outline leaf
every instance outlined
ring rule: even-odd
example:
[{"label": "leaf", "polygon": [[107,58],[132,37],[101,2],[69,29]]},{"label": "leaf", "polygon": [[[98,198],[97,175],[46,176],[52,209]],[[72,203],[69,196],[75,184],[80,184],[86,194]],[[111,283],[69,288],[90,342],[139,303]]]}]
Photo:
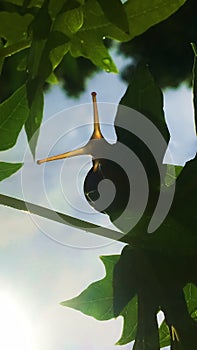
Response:
[{"label": "leaf", "polygon": [[[105,266],[106,272],[106,276],[101,280],[97,281],[93,283],[85,290],[78,296],[72,299],[62,302],[61,301],[61,305],[68,307],[78,310],[89,316],[91,316],[99,320],[106,320],[114,318],[113,305],[113,295],[112,282],[114,265],[116,264],[119,258],[119,255],[113,255],[111,256],[102,256],[101,259]],[[117,343],[118,345],[122,345],[127,343],[133,340],[135,336],[136,332],[137,318],[137,299],[135,296],[126,306],[120,315],[124,317],[124,324],[123,331],[121,337]]]},{"label": "leaf", "polygon": [[163,108],[163,96],[162,92],[154,80],[149,70],[147,65],[143,64],[139,64],[136,68],[133,74],[130,79],[131,80],[126,92],[122,99],[121,98],[120,104],[127,106],[136,110],[146,116],[158,129],[166,141],[167,143],[169,140],[169,133],[165,121],[164,113]]},{"label": "leaf", "polygon": [[155,273],[152,261],[152,257],[148,255],[145,251],[130,246],[126,246],[122,252],[119,260],[115,266],[114,271],[113,285],[114,291],[114,310],[115,316],[119,315],[125,307],[128,308],[130,303],[132,303],[132,309],[127,314],[127,321],[124,325],[124,328],[127,328],[126,337],[124,334],[124,343],[127,341],[131,341],[135,338],[135,344],[134,349],[140,349],[143,347],[149,349],[157,349],[159,341],[157,324],[156,319],[156,314],[158,311],[157,296],[153,288],[158,289],[157,284],[156,273]]},{"label": "leaf", "polygon": [[[95,32],[91,30],[88,34],[88,37],[84,37],[83,33],[73,37],[73,38],[70,44],[70,52],[73,57],[83,56],[89,59],[97,66],[103,69],[107,72],[111,72],[116,73],[118,72],[116,67],[109,53],[108,54],[108,50],[105,46],[103,40],[102,40],[97,36],[95,36]],[[94,45],[91,44],[94,42]]]},{"label": "leaf", "polygon": [[182,166],[175,166],[171,164],[167,164],[167,168],[166,175],[164,181],[165,186],[169,187],[170,186],[174,184],[177,179],[183,168]]},{"label": "leaf", "polygon": [[[176,220],[183,226],[186,231],[191,230],[191,234],[187,233],[188,237],[187,238],[190,245],[191,253],[193,256],[194,252],[194,240],[192,245],[188,238],[195,240],[194,228],[197,224],[196,205],[197,188],[196,184],[197,164],[197,156],[194,159],[187,162],[180,174],[177,180],[176,185],[176,189],[174,201],[171,209],[171,213]],[[184,250],[184,245],[183,248]],[[186,245],[185,248],[186,250]]]},{"label": "leaf", "polygon": [[[28,73],[27,90],[27,94],[30,111],[28,118],[25,125],[25,129],[33,156],[35,157],[35,153],[39,130],[40,125],[42,121],[43,105],[43,86],[48,77],[51,75],[53,70],[60,61],[65,53],[65,44],[68,40],[64,34],[57,31],[51,31],[52,22],[48,12],[48,2],[45,1],[40,9],[31,25],[31,27],[33,38],[31,47],[29,51],[28,62],[27,67]],[[54,49],[58,49],[58,52],[53,52]]]},{"label": "leaf", "polygon": [[137,272],[136,267],[136,255],[135,251],[130,246],[126,246],[122,251],[121,255],[114,268],[113,275],[113,286],[114,300],[113,298],[114,306],[114,313],[115,317],[119,316],[123,310],[132,298],[136,295],[137,291],[136,285],[132,282],[135,281]]},{"label": "leaf", "polygon": [[23,1],[25,0],[6,0],[6,2],[11,3],[15,5],[22,6],[23,5]]},{"label": "leaf", "polygon": [[167,18],[179,9],[187,0],[172,0],[174,1],[166,0],[153,0],[155,1],[150,0],[144,1],[132,0],[128,0],[125,4],[125,9],[127,13],[127,16],[129,20],[130,28],[130,41],[134,37],[144,32],[149,28],[154,25],[162,21]]},{"label": "leaf", "polygon": [[44,99],[43,91],[42,90],[38,88],[34,96],[30,109],[29,113],[28,118],[25,124],[25,130],[27,135],[30,148],[33,155],[35,158],[35,151],[39,134],[39,128],[41,124],[42,120],[43,113]]},{"label": "leaf", "polygon": [[[17,14],[19,13],[2,12],[4,11],[0,12],[0,37],[2,37],[7,40],[7,45],[8,45],[19,42],[20,41],[25,41],[27,38],[27,29],[33,18],[33,16],[29,14],[25,14],[24,16]],[[15,28],[15,30],[12,29]]]},{"label": "leaf", "polygon": [[194,284],[190,283],[188,283],[184,288],[185,297],[189,313],[190,313],[191,317],[192,317],[197,320],[197,288]]},{"label": "leaf", "polygon": [[65,11],[59,14],[54,24],[54,29],[62,32],[67,36],[72,36],[72,34],[77,33],[82,26],[83,24],[83,10],[81,6],[76,8]]},{"label": "leaf", "polygon": [[[178,9],[187,0],[173,0],[175,1],[168,0],[162,1],[164,0],[147,1],[129,0],[123,5],[124,13],[125,11],[129,24],[129,34],[126,34],[125,32],[109,21],[106,15],[101,9],[97,1],[95,0],[87,0],[84,5],[83,9],[84,15],[84,22],[82,27],[77,32],[75,35],[70,36],[71,44],[71,48],[70,46],[71,53],[74,57],[83,56],[91,60],[97,66],[109,72],[118,72],[113,61],[104,45],[103,40],[104,37],[121,41],[128,41],[147,30],[147,29],[165,19]],[[60,30],[64,31],[63,26]],[[94,47],[92,46],[92,42],[94,43]]]},{"label": "leaf", "polygon": [[50,0],[49,5],[49,13],[52,19],[53,20],[54,20],[59,12],[60,12],[64,5],[65,1],[59,0]]},{"label": "leaf", "polygon": [[166,320],[164,320],[161,325],[159,329],[160,345],[161,348],[169,346],[171,343],[171,339],[169,329],[165,321]]},{"label": "leaf", "polygon": [[125,308],[121,314],[123,316],[124,320],[124,322],[122,334],[120,338],[117,342],[116,345],[124,345],[134,340],[136,335],[137,325],[138,318],[137,311],[138,309],[137,296],[133,297],[135,298],[132,298]]},{"label": "leaf", "polygon": [[193,96],[194,114],[194,119],[196,132],[197,134],[197,61],[196,63],[197,57],[197,51],[196,46],[193,42],[192,45],[192,46],[194,53],[194,60],[193,67],[192,78]]},{"label": "leaf", "polygon": [[[65,46],[65,42],[67,42],[67,38],[60,32],[53,31],[49,33],[49,34],[47,39],[43,42],[43,40],[37,40],[33,42],[32,47],[30,51],[30,56],[32,56],[32,59],[35,64],[32,64],[32,68],[30,70],[31,74],[30,78],[27,83],[27,90],[30,113],[27,121],[25,125],[25,129],[33,156],[35,156],[35,152],[38,136],[38,130],[42,121],[44,100],[43,93],[42,89],[45,82],[52,74],[53,69],[59,64],[61,60],[68,48],[67,43]],[[30,67],[31,58],[27,67]],[[33,59],[37,56],[37,60]]]},{"label": "leaf", "polygon": [[129,25],[127,17],[124,6],[120,0],[114,0],[109,2],[104,0],[98,0],[98,2],[100,5],[107,19],[113,24],[118,27],[123,31],[128,34],[129,32]]},{"label": "leaf", "polygon": [[21,129],[25,122],[28,116],[29,111],[28,106],[26,88],[24,85],[18,89],[14,94],[2,103],[0,105],[0,132],[1,136],[0,141],[0,151],[5,150],[10,148],[14,146]]},{"label": "leaf", "polygon": [[0,181],[1,181],[10,176],[16,172],[21,168],[23,164],[21,163],[12,163],[0,162]]},{"label": "leaf", "polygon": [[89,316],[91,316],[99,320],[106,320],[110,319],[114,317],[113,306],[113,293],[112,282],[113,270],[115,263],[119,260],[119,255],[113,255],[111,256],[102,256],[101,259],[105,266],[106,271],[106,275],[104,279],[97,281],[93,283],[85,290],[78,296],[72,299],[62,302],[61,301],[61,305],[75,309],[80,311]]},{"label": "leaf", "polygon": [[58,84],[59,83],[58,79],[54,73],[51,73],[47,79],[46,78],[46,82],[53,85],[54,84]]},{"label": "leaf", "polygon": [[43,5],[38,11],[35,17],[30,26],[29,31],[31,31],[33,37],[31,47],[29,52],[27,68],[29,77],[28,78],[29,80],[35,78],[38,72],[40,60],[42,56],[43,50],[45,45],[45,41],[47,38],[50,31],[51,26],[52,22],[49,14],[48,13],[48,5],[46,1],[44,1]]},{"label": "leaf", "polygon": [[[143,64],[139,64],[131,77],[131,82],[128,87],[125,94],[120,101],[115,120],[115,125],[118,141],[128,147],[137,157],[142,164],[146,172],[149,184],[149,198],[147,207],[141,221],[127,236],[146,234],[153,210],[156,206],[159,198],[161,203],[162,199],[166,194],[160,191],[164,181],[167,166],[163,164],[163,160],[167,147],[167,143],[169,139],[169,135],[164,116],[163,105],[163,96],[161,91],[155,82],[147,66]],[[149,132],[143,123],[143,119],[139,118],[139,124],[135,122],[133,109],[144,115],[147,119],[146,123],[150,126]],[[117,213],[107,212],[111,218],[112,222],[116,219]],[[120,193],[119,200],[126,196],[124,188]],[[122,125],[122,117],[125,117],[123,127],[119,127]],[[132,211],[131,216],[137,214]],[[124,231],[124,226],[122,225],[121,229]],[[125,106],[130,108],[123,108]]]}]

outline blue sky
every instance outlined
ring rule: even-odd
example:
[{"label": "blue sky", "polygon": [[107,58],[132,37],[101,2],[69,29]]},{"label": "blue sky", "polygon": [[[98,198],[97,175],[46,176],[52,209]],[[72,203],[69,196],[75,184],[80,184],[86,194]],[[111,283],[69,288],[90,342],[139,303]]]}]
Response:
[{"label": "blue sky", "polygon": [[[11,323],[5,321],[4,315],[0,315],[0,324],[6,335],[7,327],[13,336],[7,339],[7,343],[3,344],[4,338],[0,339],[0,346],[7,350],[13,349],[13,343],[15,350],[55,350],[76,350],[87,349],[101,350],[130,349],[132,345],[118,346],[114,345],[121,335],[122,319],[99,322],[90,317],[86,317],[79,312],[60,306],[59,302],[74,297],[92,282],[104,276],[104,268],[98,256],[102,255],[119,253],[124,245],[104,238],[95,236],[17,211],[1,207],[0,216],[1,220],[0,257],[1,281],[0,304],[5,305],[5,313],[13,317],[12,310],[15,310],[15,326],[22,324],[15,335]],[[46,165],[42,167],[34,163],[27,148],[24,169],[10,178],[0,183],[0,192],[11,195],[43,205],[49,205],[53,208],[75,215],[75,205],[79,210],[88,210],[92,213],[93,221],[109,224],[108,219],[102,215],[96,213],[89,207],[84,198],[77,198],[77,193],[82,193],[83,178],[90,163],[89,158],[69,160],[69,165],[64,167],[61,162]],[[103,72],[88,81],[87,88],[78,100],[68,99],[59,86],[54,86],[45,96],[44,126],[41,132],[37,158],[45,156],[51,141],[54,142],[57,130],[63,128],[61,121],[62,116],[73,115],[68,125],[72,130],[80,125],[80,117],[88,110],[88,123],[91,123],[91,91],[98,91],[98,101],[108,103],[112,111],[124,93],[126,86],[116,75]],[[170,148],[173,153],[174,161],[181,164],[187,159],[193,157],[196,149],[196,139],[194,131],[193,120],[192,93],[186,86],[182,85],[179,90],[166,90],[165,95],[165,106],[166,116],[172,136]],[[61,139],[53,146],[61,152],[77,147],[89,138],[89,131],[81,135],[80,128],[78,134],[70,133],[67,140]],[[24,159],[24,146],[27,142],[23,131],[14,149],[1,153],[1,160],[18,162]],[[73,174],[81,168],[78,192],[72,186]],[[68,187],[72,195],[65,204],[64,186]],[[119,57],[114,57],[119,69],[123,64],[123,60]],[[114,131],[112,126],[106,133],[113,139]],[[77,111],[82,110],[81,116],[77,113],[72,114],[73,109]],[[110,114],[109,122],[113,123],[114,114]],[[100,116],[101,122],[103,117],[101,112]]]}]

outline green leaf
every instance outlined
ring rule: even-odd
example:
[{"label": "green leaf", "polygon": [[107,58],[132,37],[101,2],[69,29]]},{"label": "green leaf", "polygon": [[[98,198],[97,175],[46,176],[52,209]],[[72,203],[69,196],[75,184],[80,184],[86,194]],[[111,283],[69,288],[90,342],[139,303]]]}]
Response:
[{"label": "green leaf", "polygon": [[82,27],[83,23],[83,11],[82,7],[76,7],[78,8],[71,9],[59,14],[54,24],[54,28],[59,31],[62,31],[64,34],[69,36],[77,32]]},{"label": "green leaf", "polygon": [[[110,22],[105,13],[104,13],[96,0],[87,0],[84,5],[83,11],[84,13],[84,22],[82,27],[74,34],[70,36],[71,44],[71,53],[74,57],[83,56],[91,60],[97,66],[109,72],[118,72],[113,61],[104,45],[103,40],[104,37],[121,41],[128,41],[147,30],[147,29],[165,19],[178,9],[180,6],[184,4],[186,0],[164,0],[166,1],[160,0],[148,1],[128,0],[123,6],[123,8],[129,23],[129,34],[117,27],[117,20],[115,25]],[[65,29],[63,28],[59,30],[64,32]]]},{"label": "green leaf", "polygon": [[171,343],[171,339],[170,335],[169,328],[166,323],[165,320],[164,320],[161,325],[159,329],[160,345],[161,348],[169,346]]},{"label": "green leaf", "polygon": [[[161,187],[163,186],[167,166],[163,164],[163,160],[167,147],[167,143],[169,139],[169,135],[164,116],[163,105],[163,96],[161,91],[155,82],[147,66],[143,64],[139,64],[135,69],[131,78],[131,82],[128,87],[125,94],[122,98],[116,114],[115,125],[118,141],[127,146],[136,155],[143,165],[146,172],[149,183],[149,201],[142,219],[139,223],[128,235],[140,235],[145,234],[151,217],[153,208],[156,206]],[[152,128],[152,136],[144,132],[144,125],[141,126],[142,130],[141,134],[139,137],[133,132],[120,127],[123,115],[127,112],[127,123],[132,125],[133,109],[144,115]],[[154,141],[154,145],[149,146],[150,142],[155,136],[155,131],[160,132],[161,136]],[[108,212],[113,223],[116,218],[118,213]],[[122,198],[126,195],[123,188],[120,199],[124,202]],[[122,105],[130,108],[122,108]],[[157,152],[157,159],[154,157]],[[131,215],[136,215],[132,211]],[[124,230],[124,226],[119,228]],[[141,123],[140,118],[138,123]]]},{"label": "green leaf", "polygon": [[[53,76],[52,72],[59,63],[67,50],[68,50],[67,41],[67,37],[62,33],[55,31],[51,31],[53,32],[48,33],[48,37],[44,40],[33,40],[32,46],[30,50],[29,57],[28,69],[30,73],[29,79],[27,83],[27,90],[30,113],[27,121],[25,125],[25,129],[33,156],[35,156],[35,152],[38,136],[38,130],[42,121],[43,106],[44,102],[43,93],[42,89],[45,82],[48,78]],[[35,56],[37,58],[35,61]]]},{"label": "green leaf", "polygon": [[111,256],[102,256],[101,259],[105,266],[106,271],[106,275],[104,279],[97,281],[93,283],[85,290],[78,296],[72,299],[62,302],[61,301],[61,305],[75,309],[80,311],[87,315],[91,316],[99,320],[106,320],[110,319],[114,317],[113,306],[113,293],[112,282],[113,270],[115,263],[119,260],[119,255],[113,255]]},{"label": "green leaf", "polygon": [[122,334],[120,338],[117,342],[116,345],[124,345],[134,340],[136,335],[137,325],[138,318],[137,311],[138,309],[137,296],[136,296],[130,300],[130,301],[126,306],[121,314],[123,316],[124,320],[124,324]]},{"label": "green leaf", "polygon": [[24,85],[18,89],[14,94],[2,103],[0,105],[0,135],[1,133],[0,142],[0,151],[5,150],[10,148],[14,146],[21,129],[25,122],[28,116],[29,111],[28,106],[26,88]]},{"label": "green leaf", "polygon": [[41,124],[42,120],[43,113],[44,99],[43,90],[38,88],[33,98],[33,100],[31,104],[29,113],[28,118],[25,124],[25,129],[27,136],[30,148],[33,155],[35,158],[35,152],[38,138],[39,134],[39,128]]},{"label": "green leaf", "polygon": [[158,129],[166,141],[167,143],[169,140],[169,133],[165,121],[164,113],[163,108],[163,96],[162,92],[154,80],[148,68],[145,64],[139,64],[136,68],[133,74],[130,79],[131,80],[126,92],[122,99],[121,98],[120,104],[127,106],[136,110],[146,116]]},{"label": "green leaf", "polygon": [[97,0],[101,7],[107,19],[113,24],[118,27],[123,31],[128,34],[129,32],[129,25],[127,17],[124,6],[120,0],[113,0],[109,2],[110,1],[101,0]]},{"label": "green leaf", "polygon": [[[0,37],[6,38],[7,42],[7,46],[12,44],[15,43],[27,40],[28,36],[27,35],[27,29],[33,18],[33,16],[29,14],[26,14],[23,16],[16,13],[2,12],[4,11],[0,12]],[[15,28],[15,30],[12,29]]]},{"label": "green leaf", "polygon": [[47,79],[46,80],[47,83],[52,84],[58,84],[59,83],[58,79],[54,73],[51,73]]},{"label": "green leaf", "polygon": [[12,163],[0,162],[0,181],[1,181],[10,176],[16,172],[21,168],[23,164],[21,163]]},{"label": "green leaf", "polygon": [[194,53],[194,61],[193,65],[192,80],[193,92],[193,96],[194,114],[194,119],[196,132],[197,134],[197,61],[196,63],[197,57],[197,51],[196,46],[193,42],[192,44],[192,46]]},{"label": "green leaf", "polygon": [[15,5],[22,6],[24,1],[25,0],[6,0],[6,2],[11,3]]},{"label": "green leaf", "polygon": [[[185,242],[183,245],[182,250],[186,249],[190,244],[191,254],[194,254],[194,248],[195,244],[189,239],[195,240],[196,236],[194,234],[194,229],[197,223],[196,205],[197,189],[196,183],[197,165],[197,156],[194,159],[187,162],[180,174],[177,180],[176,185],[176,189],[175,196],[171,212],[173,216],[182,226],[187,232],[187,240],[185,237]],[[188,243],[186,242],[188,239]]]},{"label": "green leaf", "polygon": [[134,298],[137,292],[136,286],[133,282],[135,279],[137,271],[136,260],[136,254],[134,248],[127,246],[123,248],[121,255],[114,268],[113,275],[113,285],[114,301],[113,299],[114,305],[114,313],[116,317],[120,315],[123,310],[130,301],[130,300]]},{"label": "green leaf", "polygon": [[[28,72],[27,91],[28,100],[30,111],[28,118],[25,125],[25,128],[31,150],[34,157],[35,157],[35,151],[39,132],[38,130],[42,121],[43,105],[43,86],[48,77],[51,75],[53,70],[60,61],[65,53],[65,44],[68,40],[64,34],[57,31],[51,31],[52,22],[48,10],[48,2],[44,1],[43,5],[40,9],[31,25],[32,34],[33,38],[31,47],[29,52],[27,68]],[[58,48],[58,52],[52,52]]]},{"label": "green leaf", "polygon": [[50,0],[49,3],[49,13],[52,19],[54,20],[59,12],[60,12],[62,8],[65,3],[65,1],[61,0]]},{"label": "green leaf", "polygon": [[183,168],[182,166],[175,166],[171,164],[167,164],[167,168],[166,175],[164,181],[165,186],[169,187],[170,186],[174,184],[177,179]]},{"label": "green leaf", "polygon": [[[106,276],[101,280],[97,281],[93,283],[85,290],[78,296],[72,299],[62,302],[61,301],[61,305],[75,309],[80,311],[89,316],[91,316],[99,320],[106,320],[114,318],[113,303],[113,290],[112,286],[113,272],[115,265],[119,259],[119,255],[113,255],[111,256],[102,256],[101,259],[105,266],[106,272]],[[121,337],[116,344],[121,345],[126,344],[134,339],[136,333],[137,321],[137,297],[134,297],[123,310],[120,315],[124,317],[124,324],[123,331]]]},{"label": "green leaf", "polygon": [[154,25],[162,21],[167,18],[179,9],[187,0],[153,0],[155,1],[150,0],[144,1],[132,0],[128,0],[125,4],[125,9],[127,13],[127,18],[128,16],[130,27],[130,39],[144,32],[149,28]]},{"label": "green leaf", "polygon": [[192,317],[197,320],[197,288],[194,284],[190,283],[188,283],[184,288],[185,297],[189,313],[190,313],[191,317]]}]

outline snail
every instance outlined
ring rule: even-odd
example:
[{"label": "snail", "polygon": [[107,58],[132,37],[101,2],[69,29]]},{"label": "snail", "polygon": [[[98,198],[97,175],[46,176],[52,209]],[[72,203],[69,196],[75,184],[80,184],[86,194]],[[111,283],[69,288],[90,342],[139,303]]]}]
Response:
[{"label": "snail", "polygon": [[[86,176],[84,183],[84,190],[85,198],[94,209],[100,212],[108,214],[113,221],[117,218],[127,205],[130,191],[129,179],[127,175],[120,165],[112,160],[103,158],[97,158],[97,153],[98,155],[103,147],[103,152],[104,154],[106,149],[110,149],[113,147],[104,137],[101,131],[96,96],[96,92],[92,92],[93,112],[94,117],[93,132],[89,140],[86,145],[78,149],[57,155],[42,159],[37,161],[37,164],[63,159],[86,154],[92,156],[92,167]],[[103,208],[99,199],[101,193],[99,193],[99,185],[103,180],[107,180],[111,181],[115,188],[115,195],[111,202],[109,197],[109,201],[108,206]],[[105,189],[108,190],[108,182]],[[122,196],[118,195],[122,193]]]},{"label": "snail", "polygon": [[[119,107],[116,117],[115,125],[118,141],[114,144],[110,144],[104,137],[101,131],[96,96],[96,92],[92,92],[93,112],[94,119],[93,126],[93,132],[89,140],[85,146],[68,152],[42,159],[37,161],[38,164],[83,155],[90,155],[92,158],[92,167],[86,176],[84,183],[84,190],[85,198],[94,209],[98,211],[109,215],[110,219],[122,232],[126,233],[130,231],[131,227],[134,227],[138,221],[138,217],[142,216],[142,212],[146,209],[148,213],[149,221],[158,199],[158,188],[160,181],[158,170],[152,155],[148,148],[138,137],[116,123],[117,120],[122,118],[122,111]],[[129,156],[127,152],[135,154],[143,165],[145,169],[135,167],[127,169],[127,165],[133,162],[126,158]],[[149,184],[148,203],[145,195],[146,189],[146,182],[142,176],[147,169],[148,178],[152,178]],[[140,221],[136,228],[137,233],[140,227],[145,223]],[[130,214],[132,210],[133,223],[131,223]],[[130,113],[131,109],[127,109],[127,114]],[[140,208],[144,206],[143,210]],[[120,216],[124,213],[123,217]]]}]

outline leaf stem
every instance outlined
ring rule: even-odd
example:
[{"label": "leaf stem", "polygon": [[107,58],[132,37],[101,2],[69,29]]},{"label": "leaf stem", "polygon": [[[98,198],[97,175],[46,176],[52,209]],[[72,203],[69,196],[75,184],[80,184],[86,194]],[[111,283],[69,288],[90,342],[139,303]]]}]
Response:
[{"label": "leaf stem", "polygon": [[80,229],[108,238],[115,240],[121,239],[124,235],[122,232],[116,231],[87,222],[73,217],[62,213],[58,212],[52,210],[32,203],[24,201],[20,199],[14,198],[6,195],[0,194],[0,205],[8,206],[9,207],[32,214],[63,224]]},{"label": "leaf stem", "polygon": [[191,46],[193,50],[195,56],[197,57],[197,51],[196,44],[192,42],[191,41]]},{"label": "leaf stem", "polygon": [[193,96],[194,113],[194,117],[195,131],[197,135],[197,51],[196,44],[192,42],[191,44],[194,54],[194,60],[192,72],[192,78]]}]

